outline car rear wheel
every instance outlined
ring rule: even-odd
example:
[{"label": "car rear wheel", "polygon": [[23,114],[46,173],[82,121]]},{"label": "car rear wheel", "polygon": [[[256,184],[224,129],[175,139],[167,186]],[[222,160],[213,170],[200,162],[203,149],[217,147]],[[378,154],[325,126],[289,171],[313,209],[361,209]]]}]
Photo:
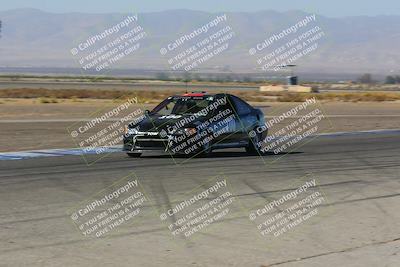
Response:
[{"label": "car rear wheel", "polygon": [[192,156],[199,157],[208,157],[212,152],[212,150],[210,142],[205,142],[202,146],[197,148],[197,149],[192,155]]},{"label": "car rear wheel", "polygon": [[250,133],[248,134],[249,136],[249,143],[247,147],[246,145],[246,152],[249,154],[253,155],[260,154],[261,152],[258,144],[262,139],[262,133],[258,133],[255,129]]},{"label": "car rear wheel", "polygon": [[127,153],[128,156],[134,158],[139,158],[140,157],[142,153]]}]

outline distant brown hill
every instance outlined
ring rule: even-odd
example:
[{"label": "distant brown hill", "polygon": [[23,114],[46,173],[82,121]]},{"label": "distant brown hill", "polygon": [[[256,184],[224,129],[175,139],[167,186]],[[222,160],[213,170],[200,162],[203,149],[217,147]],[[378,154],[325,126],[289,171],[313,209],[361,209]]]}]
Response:
[{"label": "distant brown hill", "polygon": [[[55,14],[33,9],[17,9],[0,12],[0,18],[3,23],[2,36],[0,40],[0,67],[75,67],[79,66],[70,53],[70,49],[78,42],[122,20],[127,14],[89,14],[77,13]],[[392,16],[328,18],[317,14],[315,25],[320,26],[326,34],[317,51],[301,59],[298,63],[302,65],[302,71],[335,72],[372,72],[387,73],[391,70],[399,71],[400,53],[400,16]],[[273,11],[261,11],[250,13],[241,12],[227,13],[228,19],[227,23],[234,31],[236,36],[230,45],[229,50],[214,58],[200,68],[208,68],[222,66],[234,71],[253,71],[256,66],[255,59],[249,56],[248,49],[272,34],[288,27],[305,17],[307,13],[300,11],[285,12],[281,13]],[[166,58],[161,56],[159,50],[168,43],[200,26],[214,18],[216,14],[204,12],[187,10],[175,10],[160,12],[139,14],[139,23],[146,31],[147,37],[142,43],[140,51],[134,55],[128,57],[119,63],[116,67],[123,68],[168,69]]]}]

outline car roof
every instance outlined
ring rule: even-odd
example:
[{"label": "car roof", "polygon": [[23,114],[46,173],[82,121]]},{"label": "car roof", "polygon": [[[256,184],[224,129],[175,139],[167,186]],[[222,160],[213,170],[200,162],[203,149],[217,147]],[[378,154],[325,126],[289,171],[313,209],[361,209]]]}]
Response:
[{"label": "car roof", "polygon": [[190,93],[186,93],[179,95],[175,95],[175,97],[181,97],[179,96],[190,97],[195,97],[212,96],[225,95],[229,96],[229,94],[219,93],[209,94],[211,93],[205,92],[192,92]]},{"label": "car roof", "polygon": [[209,94],[201,92],[202,93],[191,92],[193,93],[187,93],[180,95],[183,96],[187,96],[191,97],[191,96],[195,97],[208,96]]}]

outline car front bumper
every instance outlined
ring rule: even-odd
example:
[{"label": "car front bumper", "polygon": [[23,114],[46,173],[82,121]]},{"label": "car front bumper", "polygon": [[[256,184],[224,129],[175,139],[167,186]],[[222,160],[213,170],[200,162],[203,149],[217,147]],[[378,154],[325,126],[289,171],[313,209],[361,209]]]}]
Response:
[{"label": "car front bumper", "polygon": [[149,135],[145,133],[141,134],[140,134],[125,136],[124,138],[123,149],[124,151],[151,150],[167,151],[168,147],[168,143],[169,139],[167,138],[162,138],[158,135]]}]

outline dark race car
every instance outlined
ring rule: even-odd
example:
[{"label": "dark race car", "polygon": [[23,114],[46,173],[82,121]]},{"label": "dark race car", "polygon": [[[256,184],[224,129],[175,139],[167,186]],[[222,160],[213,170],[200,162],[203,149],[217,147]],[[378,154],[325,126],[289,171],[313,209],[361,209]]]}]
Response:
[{"label": "dark race car", "polygon": [[[268,131],[252,131],[265,125],[264,115],[261,110],[254,108],[238,97],[227,94],[210,94],[204,93],[189,93],[169,97],[163,101],[151,111],[146,111],[141,120],[130,123],[126,128],[123,148],[130,157],[139,157],[143,151],[159,150],[173,154],[196,155],[201,154],[206,155],[215,149],[244,147],[248,153],[257,153],[259,149],[259,144],[265,137]],[[251,131],[257,134],[248,135]]]}]

